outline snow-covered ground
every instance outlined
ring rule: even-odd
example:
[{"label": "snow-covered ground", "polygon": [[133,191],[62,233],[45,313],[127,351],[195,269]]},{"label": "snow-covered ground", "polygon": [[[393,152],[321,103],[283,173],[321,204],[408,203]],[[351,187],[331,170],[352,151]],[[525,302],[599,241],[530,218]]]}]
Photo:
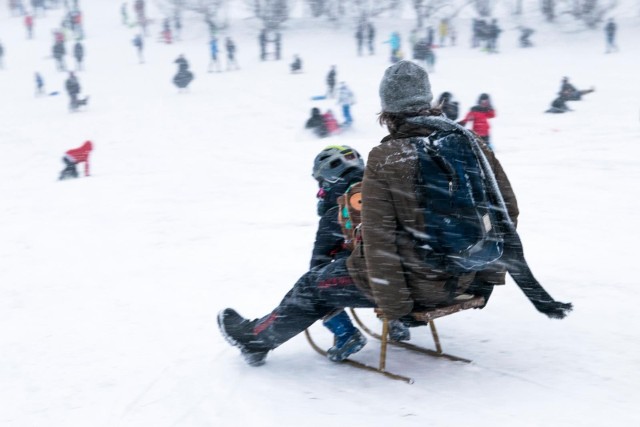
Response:
[{"label": "snow-covered ground", "polygon": [[[52,29],[59,24],[61,10],[35,20],[35,40],[26,40],[22,21],[0,8],[0,37],[6,52],[0,85],[0,426],[323,426],[327,425],[386,426],[640,426],[640,318],[637,259],[640,165],[640,25],[637,14],[618,14],[620,53],[605,55],[603,32],[565,32],[538,25],[532,50],[517,48],[517,31],[507,28],[500,40],[501,53],[493,56],[468,48],[468,22],[459,22],[459,45],[437,50],[438,62],[431,78],[435,94],[451,90],[466,112],[481,92],[491,93],[498,115],[492,122],[496,151],[518,195],[521,211],[519,226],[529,260],[538,278],[556,299],[575,303],[575,310],[565,321],[550,320],[536,312],[512,282],[496,290],[487,308],[462,313],[437,321],[445,351],[474,360],[471,365],[421,357],[402,350],[390,350],[388,368],[416,379],[413,385],[329,362],[311,350],[302,334],[274,351],[263,368],[249,368],[219,334],[214,316],[228,305],[250,318],[271,310],[308,265],[315,229],[315,183],[310,175],[313,157],[328,143],[349,144],[366,154],[385,133],[376,123],[378,82],[388,63],[388,46],[381,43],[392,30],[401,30],[405,41],[413,21],[379,20],[376,56],[356,57],[352,28],[337,29],[326,23],[313,30],[304,20],[292,21],[283,35],[283,61],[258,61],[257,20],[237,18],[227,33],[237,41],[240,71],[207,74],[207,31],[200,23],[186,22],[182,42],[170,45],[156,43],[157,24],[147,42],[145,65],[138,64],[131,40],[135,31],[119,24],[119,1],[83,0],[86,26],[86,70],[78,74],[84,93],[91,95],[88,111],[70,114],[63,89],[64,73],[56,72],[50,54]],[[318,140],[300,130],[312,105],[340,110],[328,101],[312,104],[310,97],[324,92],[324,77],[332,64],[357,95],[354,129],[334,139]],[[95,142],[91,177],[58,183],[62,155],[88,138]],[[577,86],[597,88],[565,115],[544,114],[566,74]],[[186,55],[196,76],[188,94],[179,94],[171,81],[179,53]],[[62,91],[61,96],[34,97],[33,72],[42,72],[48,92]],[[354,358],[375,365],[378,347],[372,342]],[[289,75],[288,63],[295,52],[303,57],[305,73]],[[414,342],[431,346],[427,329],[413,329]],[[311,329],[322,345],[330,346],[330,335],[317,325]],[[370,312],[360,314],[376,326]]]}]

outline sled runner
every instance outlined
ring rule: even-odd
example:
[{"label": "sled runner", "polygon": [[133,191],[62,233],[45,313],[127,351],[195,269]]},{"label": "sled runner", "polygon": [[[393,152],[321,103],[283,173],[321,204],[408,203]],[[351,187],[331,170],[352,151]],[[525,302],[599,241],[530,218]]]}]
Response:
[{"label": "sled runner", "polygon": [[[439,337],[435,326],[434,319],[442,317],[469,309],[485,306],[485,299],[479,295],[462,301],[455,302],[451,305],[413,312],[411,316],[418,322],[423,322],[426,327],[428,323],[435,346],[435,350],[422,347],[402,341],[389,341],[389,327],[387,319],[382,318],[382,333],[378,334],[367,327],[357,315],[354,309],[350,309],[354,319],[364,332],[380,342],[380,349],[379,364],[377,368],[348,358],[343,362],[357,368],[379,373],[393,379],[404,381],[410,384],[414,382],[412,378],[386,371],[386,358],[388,345],[404,348],[422,354],[434,357],[444,358],[453,361],[470,363],[471,360],[448,354],[443,352]],[[323,356],[327,355],[326,351],[319,347],[313,340],[307,328],[305,335],[312,348]]]}]

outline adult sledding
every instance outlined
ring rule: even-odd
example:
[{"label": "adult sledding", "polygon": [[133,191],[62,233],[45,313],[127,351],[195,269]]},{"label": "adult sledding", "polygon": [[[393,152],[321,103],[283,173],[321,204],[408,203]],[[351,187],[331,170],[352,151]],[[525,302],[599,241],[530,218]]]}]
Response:
[{"label": "adult sledding", "polygon": [[[380,85],[381,110],[380,123],[387,126],[390,134],[370,152],[362,183],[362,223],[354,225],[358,231],[354,251],[346,258],[340,258],[320,268],[313,268],[301,277],[273,311],[258,319],[248,320],[229,307],[218,314],[218,324],[225,339],[240,350],[247,363],[255,366],[263,364],[268,353],[304,330],[316,321],[344,308],[375,308],[385,320],[399,320],[407,326],[416,326],[413,311],[450,305],[465,297],[480,297],[485,305],[495,286],[504,284],[507,271],[537,310],[551,318],[563,319],[572,308],[572,304],[555,301],[536,280],[524,258],[522,244],[514,226],[519,212],[516,199],[506,174],[492,151],[471,132],[443,116],[441,110],[430,107],[433,97],[427,73],[422,67],[407,61],[400,61],[387,69]],[[421,173],[428,163],[433,173]],[[443,187],[445,191],[424,191]],[[455,149],[441,150],[449,144]]]}]

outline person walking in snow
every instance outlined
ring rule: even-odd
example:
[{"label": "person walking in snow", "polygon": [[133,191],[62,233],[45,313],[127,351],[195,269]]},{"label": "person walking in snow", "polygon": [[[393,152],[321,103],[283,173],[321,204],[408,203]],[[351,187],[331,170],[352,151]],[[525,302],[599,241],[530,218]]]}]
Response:
[{"label": "person walking in snow", "polygon": [[217,72],[221,71],[220,63],[218,57],[219,50],[218,45],[218,38],[214,36],[210,39],[209,43],[210,59],[208,69],[209,73],[213,71],[213,67],[215,66]]},{"label": "person walking in snow", "polygon": [[393,63],[400,61],[402,59],[401,46],[401,38],[399,32],[395,31],[391,33],[391,37],[382,43],[389,43],[391,51],[390,57],[390,61]]},{"label": "person walking in snow", "polygon": [[129,26],[128,12],[127,3],[125,2],[123,3],[122,3],[120,8],[121,20],[122,25],[127,26]]},{"label": "person walking in snow", "polygon": [[225,46],[227,54],[227,70],[233,69],[238,70],[239,68],[236,57],[236,52],[237,50],[235,42],[229,37],[227,37],[225,42]]},{"label": "person walking in snow", "polygon": [[337,72],[336,67],[337,66],[333,65],[328,73],[326,77],[327,91],[327,95],[325,95],[329,98],[333,98],[335,94],[335,89]]},{"label": "person walking in snow", "polygon": [[606,53],[617,52],[618,48],[615,42],[616,35],[617,29],[617,24],[615,23],[613,18],[610,18],[604,28],[606,37]]},{"label": "person walking in snow", "polygon": [[79,41],[77,41],[74,46],[74,57],[76,61],[76,69],[77,71],[81,71],[83,70],[84,48],[83,44]]},{"label": "person walking in snow", "polygon": [[78,80],[74,72],[69,72],[69,76],[65,82],[65,88],[70,98],[70,102],[69,107],[71,111],[77,110],[81,106],[86,105],[88,101],[88,96],[83,99],[79,99],[78,97],[81,91],[81,88]]},{"label": "person walking in snow", "polygon": [[59,71],[66,71],[66,66],[64,58],[66,54],[66,49],[63,41],[56,41],[53,46],[52,51],[53,57],[56,62],[56,69]]},{"label": "person walking in snow", "polygon": [[355,102],[355,97],[351,89],[347,86],[345,82],[341,82],[338,89],[338,94],[337,103],[341,106],[344,119],[343,126],[347,127],[352,124],[353,120],[351,113],[351,107]]},{"label": "person walking in snow", "polygon": [[375,43],[375,35],[376,31],[374,26],[371,22],[367,22],[367,41],[369,52],[370,55],[374,55],[375,51],[374,45]]},{"label": "person walking in snow", "polygon": [[28,39],[32,39],[33,37],[33,26],[34,22],[32,14],[28,13],[29,14],[25,15],[24,20],[25,27],[27,31],[27,35]]},{"label": "person walking in snow", "polygon": [[77,165],[84,162],[84,173],[86,177],[90,176],[89,157],[93,149],[93,143],[87,139],[80,147],[66,151],[66,152],[62,160],[65,165],[65,167],[60,174],[59,180],[63,180],[71,178],[77,178],[79,177],[77,169]]},{"label": "person walking in snow", "polygon": [[493,19],[487,28],[487,33],[486,35],[487,39],[487,43],[486,48],[489,53],[497,53],[497,43],[499,36],[502,31],[499,27],[496,19]]},{"label": "person walking in snow", "polygon": [[144,63],[144,40],[141,34],[137,34],[132,41],[133,44],[136,48],[137,54],[139,61],[140,64]]},{"label": "person walking in snow", "polygon": [[[385,319],[405,321],[416,306],[433,306],[446,303],[465,293],[478,294],[488,298],[495,285],[504,283],[504,273],[493,270],[461,274],[445,273],[429,267],[425,261],[417,236],[426,234],[424,223],[425,210],[421,207],[418,196],[421,190],[411,178],[420,175],[417,148],[412,140],[437,133],[436,129],[420,123],[430,119],[435,125],[450,126],[450,122],[441,117],[441,112],[431,108],[432,95],[427,73],[423,68],[409,61],[401,61],[386,70],[379,89],[382,108],[380,122],[386,125],[391,134],[370,152],[363,179],[360,235],[362,239],[348,258],[339,258],[318,269],[312,269],[302,276],[274,310],[260,318],[252,320],[245,318],[231,308],[222,309],[218,315],[218,324],[222,335],[232,345],[238,347],[245,361],[252,366],[263,365],[269,352],[286,342],[316,322],[345,307],[375,307]],[[485,146],[483,153],[486,158],[486,173],[491,173],[497,183],[495,191],[505,202],[501,211],[515,221],[518,214],[517,202],[508,180],[497,159]],[[570,305],[560,305],[560,310],[570,310]],[[546,302],[536,301],[538,309]],[[557,309],[553,300],[551,309]]]},{"label": "person walking in snow", "polygon": [[478,98],[478,102],[467,114],[464,119],[458,122],[460,125],[465,126],[468,122],[472,122],[472,131],[481,138],[488,147],[493,151],[493,147],[491,143],[489,119],[494,118],[496,114],[491,102],[489,95],[483,92]]},{"label": "person walking in snow", "polygon": [[35,80],[36,88],[35,92],[36,96],[44,95],[44,80],[39,72],[35,72]]},{"label": "person walking in snow", "polygon": [[0,69],[3,69],[4,67],[4,60],[5,50],[3,45],[1,41],[0,42]]},{"label": "person walking in snow", "polygon": [[362,54],[365,36],[364,32],[365,30],[365,26],[362,22],[357,26],[355,35],[357,47],[357,52],[360,57]]}]

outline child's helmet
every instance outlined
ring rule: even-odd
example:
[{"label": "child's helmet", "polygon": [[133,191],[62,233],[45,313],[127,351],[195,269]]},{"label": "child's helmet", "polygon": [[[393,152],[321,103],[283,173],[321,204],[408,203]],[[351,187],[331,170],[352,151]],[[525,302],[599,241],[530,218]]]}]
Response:
[{"label": "child's helmet", "polygon": [[331,145],[322,150],[316,157],[314,161],[313,176],[317,181],[326,181],[332,183],[337,182],[348,170],[355,169],[364,172],[364,161],[358,152],[350,147],[345,145]]}]

